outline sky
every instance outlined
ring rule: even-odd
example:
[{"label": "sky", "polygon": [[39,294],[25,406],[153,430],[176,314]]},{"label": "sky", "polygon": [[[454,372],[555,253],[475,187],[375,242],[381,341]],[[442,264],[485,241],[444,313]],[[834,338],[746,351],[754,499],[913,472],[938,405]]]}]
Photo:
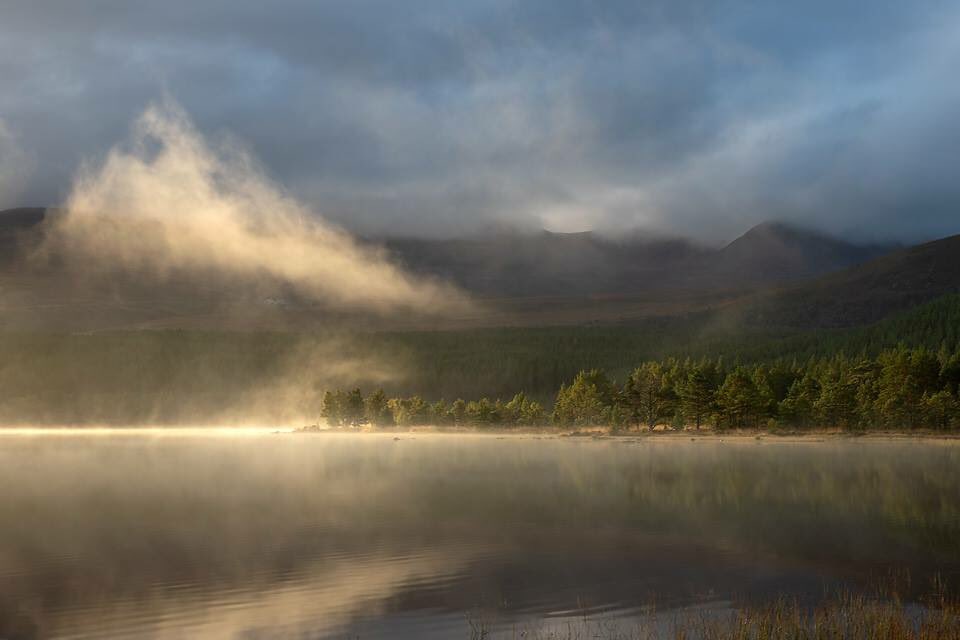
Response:
[{"label": "sky", "polygon": [[828,0],[788,1],[610,0],[274,0],[89,0],[0,0],[0,207],[58,204],[69,196],[74,178],[85,164],[100,162],[151,105],[176,102],[207,140],[244,147],[265,175],[314,212],[361,233],[444,236],[506,226],[537,229],[678,234],[709,242],[731,239],[753,224],[777,219],[862,240],[914,241],[960,232],[960,75],[960,5],[947,1]]}]

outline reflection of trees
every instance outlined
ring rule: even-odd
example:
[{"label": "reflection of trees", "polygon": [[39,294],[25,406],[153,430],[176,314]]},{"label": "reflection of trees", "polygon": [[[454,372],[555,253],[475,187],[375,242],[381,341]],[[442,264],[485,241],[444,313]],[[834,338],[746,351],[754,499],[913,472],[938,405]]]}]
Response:
[{"label": "reflection of trees", "polygon": [[417,558],[428,550],[468,562],[475,550],[492,548],[508,564],[555,562],[552,557],[531,561],[540,545],[569,543],[587,563],[601,553],[589,540],[635,540],[638,545],[684,544],[821,567],[868,570],[883,562],[922,573],[960,567],[960,449],[948,445],[859,443],[843,444],[628,442],[581,442],[485,437],[421,436],[396,443],[390,436],[285,436],[256,438],[47,437],[6,439],[0,453],[0,522],[0,573],[18,578],[0,582],[0,600],[33,602],[39,609],[56,608],[61,602],[148,596],[153,584],[195,582],[214,588],[243,585],[269,591],[286,576],[309,570],[318,577],[357,558]]}]

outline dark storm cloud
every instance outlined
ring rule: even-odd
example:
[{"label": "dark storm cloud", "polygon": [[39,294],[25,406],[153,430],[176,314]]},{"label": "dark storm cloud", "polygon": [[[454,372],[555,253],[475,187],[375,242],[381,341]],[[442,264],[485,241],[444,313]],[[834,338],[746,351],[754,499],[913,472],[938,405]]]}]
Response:
[{"label": "dark storm cloud", "polygon": [[163,94],[177,98],[207,134],[235,136],[249,146],[270,174],[318,210],[362,229],[448,233],[501,221],[537,227],[622,229],[640,227],[719,240],[763,219],[782,218],[856,236],[912,239],[960,231],[960,183],[954,176],[960,155],[960,95],[953,62],[960,57],[960,12],[946,2],[827,2],[510,0],[297,2],[202,1],[8,2],[0,5],[0,172],[0,205],[58,201],[69,189],[71,178],[83,158],[96,157],[124,136],[133,117]]}]

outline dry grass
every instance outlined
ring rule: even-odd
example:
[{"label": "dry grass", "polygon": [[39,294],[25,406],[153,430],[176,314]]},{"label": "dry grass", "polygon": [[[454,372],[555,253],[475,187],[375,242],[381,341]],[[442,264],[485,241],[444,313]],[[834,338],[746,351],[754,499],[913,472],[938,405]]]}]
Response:
[{"label": "dry grass", "polygon": [[960,603],[942,598],[930,600],[925,604],[905,604],[897,599],[882,600],[860,596],[843,595],[825,601],[814,607],[805,607],[794,601],[782,600],[770,605],[733,611],[686,612],[677,614],[653,614],[639,621],[593,620],[586,618],[550,626],[540,623],[498,630],[476,619],[469,619],[469,639],[476,640],[507,638],[511,640],[844,640],[960,640]]},{"label": "dry grass", "polygon": [[738,612],[732,620],[704,623],[691,629],[676,629],[674,637],[678,639],[699,638],[706,640],[829,640],[852,639],[897,640],[935,640],[960,639],[960,610],[951,605],[936,609],[906,606],[898,602],[878,602],[859,597],[844,597],[837,601],[822,604],[812,610],[805,610],[796,604],[782,602],[766,608]]}]

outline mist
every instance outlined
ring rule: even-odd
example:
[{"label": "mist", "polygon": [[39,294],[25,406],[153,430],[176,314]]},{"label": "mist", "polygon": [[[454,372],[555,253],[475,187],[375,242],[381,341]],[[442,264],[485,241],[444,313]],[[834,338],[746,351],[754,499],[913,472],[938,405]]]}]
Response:
[{"label": "mist", "polygon": [[164,0],[11,0],[0,4],[0,572],[0,640],[66,637],[443,639],[845,637],[960,640],[960,183],[954,174],[960,155],[960,4],[946,0],[761,2],[684,0],[325,0]]},{"label": "mist", "polygon": [[[33,331],[65,321],[72,329],[113,330],[169,329],[156,318],[168,315],[178,329],[216,318],[216,326],[257,331],[286,328],[283,320],[296,315],[296,333],[252,335],[240,355],[213,336],[195,338],[162,331],[140,336],[113,333],[102,340],[73,338],[74,349],[51,336],[61,357],[48,363],[42,382],[29,388],[45,397],[41,410],[29,410],[20,399],[6,404],[0,413],[9,424],[243,424],[302,425],[320,421],[320,401],[325,389],[345,384],[372,388],[401,384],[406,365],[392,354],[360,349],[358,335],[340,329],[391,317],[440,319],[475,307],[465,294],[439,279],[414,276],[389,260],[384,249],[358,240],[297,200],[271,179],[238,139],[226,136],[211,140],[201,135],[185,111],[169,98],[147,108],[133,123],[128,137],[100,158],[86,160],[62,205],[49,211],[39,239],[15,274],[31,285],[20,294],[0,289],[5,324]],[[45,339],[12,336],[3,375],[21,381]],[[91,376],[80,372],[92,365],[99,373]],[[118,354],[111,345],[124,345]]]},{"label": "mist", "polygon": [[0,208],[11,207],[16,205],[25,183],[29,175],[32,164],[32,159],[22,148],[2,118],[0,118]]},{"label": "mist", "polygon": [[129,140],[112,148],[102,162],[88,162],[80,171],[63,206],[55,216],[41,253],[54,255],[94,276],[111,279],[120,275],[132,278],[139,284],[197,282],[228,286],[262,295],[287,293],[338,310],[355,310],[383,314],[400,310],[436,314],[468,306],[464,296],[442,282],[414,278],[388,261],[382,249],[359,243],[344,230],[324,220],[273,182],[236,140],[225,140],[215,146],[202,137],[183,110],[169,99],[148,108],[134,123]]}]

